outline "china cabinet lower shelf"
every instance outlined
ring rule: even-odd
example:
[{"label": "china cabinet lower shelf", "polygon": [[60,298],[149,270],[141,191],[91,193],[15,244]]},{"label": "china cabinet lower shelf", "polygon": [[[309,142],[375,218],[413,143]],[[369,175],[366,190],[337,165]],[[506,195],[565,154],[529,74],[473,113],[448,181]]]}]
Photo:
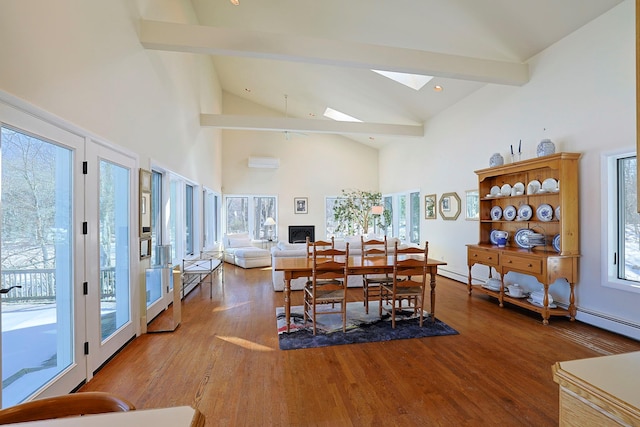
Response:
[{"label": "china cabinet lower shelf", "polygon": [[[550,316],[569,316],[571,320],[575,320],[576,313],[574,287],[577,280],[577,255],[564,256],[559,254],[545,251],[534,251],[510,247],[501,248],[490,244],[478,244],[476,245],[467,245],[468,255],[468,289],[469,295],[475,290],[497,298],[502,308],[506,302],[541,314],[544,325],[548,324]],[[500,290],[495,291],[478,285],[472,285],[472,267],[476,264],[486,265],[490,270],[495,269],[503,280],[505,274],[511,271],[533,276],[543,285],[544,295],[544,302],[541,306],[532,304],[525,298],[514,298],[505,294],[503,282]],[[550,285],[560,278],[566,279],[570,288],[570,299],[568,309],[557,307],[553,308],[548,305],[548,290]]]},{"label": "china cabinet lower shelf", "polygon": [[[525,298],[517,298],[511,297],[503,291],[504,292],[490,290],[480,285],[471,285],[474,291],[483,293],[495,298],[499,301],[500,307],[504,307],[504,303],[507,303],[524,308],[528,310],[536,312],[542,315],[543,319],[545,316],[545,307],[531,303]],[[570,310],[554,306],[552,307],[547,307],[548,315],[547,319],[551,316],[558,316],[571,317]]]}]

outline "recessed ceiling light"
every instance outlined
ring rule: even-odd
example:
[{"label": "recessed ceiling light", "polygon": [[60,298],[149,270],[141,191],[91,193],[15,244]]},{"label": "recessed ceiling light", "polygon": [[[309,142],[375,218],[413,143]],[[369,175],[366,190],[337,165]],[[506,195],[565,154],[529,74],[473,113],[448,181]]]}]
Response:
[{"label": "recessed ceiling light", "polygon": [[310,117],[314,117],[317,115],[315,113],[311,112],[309,114]]},{"label": "recessed ceiling light", "polygon": [[434,91],[439,92],[443,91],[443,87],[439,85],[435,85],[433,89]]},{"label": "recessed ceiling light", "polygon": [[245,90],[244,88],[245,92],[251,93],[251,89],[249,88],[245,88]]},{"label": "recessed ceiling light", "polygon": [[239,0],[230,0],[230,3],[237,6],[239,5]]}]

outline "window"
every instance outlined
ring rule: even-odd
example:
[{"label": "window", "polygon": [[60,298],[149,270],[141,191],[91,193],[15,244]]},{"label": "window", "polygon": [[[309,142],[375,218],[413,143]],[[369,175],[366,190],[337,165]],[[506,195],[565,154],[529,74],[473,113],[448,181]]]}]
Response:
[{"label": "window", "polygon": [[176,247],[177,241],[177,229],[178,225],[177,212],[177,203],[178,199],[177,190],[177,180],[172,176],[170,179],[170,184],[169,189],[170,193],[169,202],[169,221],[168,234],[169,240],[168,242],[171,246],[171,257],[172,261],[175,261],[177,257]]},{"label": "window", "polygon": [[383,196],[384,212],[390,212],[390,215],[384,217],[390,219],[389,225],[385,223],[381,228],[382,234],[389,236],[394,236],[393,217],[393,196]]},{"label": "window", "polygon": [[152,182],[151,189],[152,189],[151,200],[151,265],[155,266],[160,265],[160,258],[157,250],[157,246],[162,244],[163,239],[162,218],[162,174],[156,171],[152,171]]},{"label": "window", "polygon": [[339,199],[338,197],[326,197],[325,202],[325,216],[326,238],[334,237],[339,238],[344,237],[344,233],[340,232],[336,232],[337,225],[333,215],[334,206]]},{"label": "window", "polygon": [[409,209],[408,213],[409,221],[409,228],[410,232],[409,237],[410,242],[418,244],[420,243],[420,192],[411,192],[409,195]]},{"label": "window", "polygon": [[393,218],[397,221],[398,227],[398,236],[401,241],[406,241],[407,233],[406,234],[407,219],[406,194],[397,195],[398,199],[398,213],[397,218]]},{"label": "window", "polygon": [[387,236],[391,236],[398,237],[401,241],[420,244],[420,192],[416,191],[411,192],[390,194],[383,196],[385,210],[391,211],[391,222],[387,229]]},{"label": "window", "polygon": [[[74,255],[73,192],[73,150],[7,127],[0,126],[2,181],[0,206],[2,214],[1,251],[2,287],[21,286],[2,296],[1,323],[2,407],[14,405],[27,398],[74,364],[74,265],[77,259]],[[101,250],[100,262],[101,268],[110,260]]]},{"label": "window", "polygon": [[267,229],[264,224],[267,218],[271,217],[277,220],[277,198],[274,196],[258,195],[230,195],[225,197],[225,229],[227,234],[240,233],[247,233],[255,239],[265,239],[267,236]]},{"label": "window", "polygon": [[[397,237],[402,241],[420,244],[420,192],[408,192],[406,193],[400,193],[383,195],[384,215],[380,223],[374,223],[374,232],[378,235],[385,235],[389,237]],[[325,202],[325,215],[326,237],[344,238],[344,233],[335,231],[337,227],[333,214],[333,207],[340,197],[326,197]],[[384,223],[386,218],[390,219],[388,224]]]},{"label": "window", "polygon": [[204,232],[203,241],[203,248],[210,249],[214,247],[216,241],[220,241],[219,234],[219,228],[218,227],[219,223],[218,219],[220,215],[220,196],[209,189],[203,189],[203,228]]},{"label": "window", "polygon": [[186,240],[185,255],[194,255],[194,204],[193,195],[194,193],[192,185],[186,184],[185,187],[185,234]]},{"label": "window", "polygon": [[608,187],[603,193],[608,198],[607,203],[603,203],[605,220],[603,224],[607,228],[606,232],[608,249],[606,259],[607,265],[605,269],[607,276],[603,283],[608,286],[626,290],[640,292],[640,215],[637,211],[637,163],[635,153],[627,153],[614,154],[605,156],[606,174],[607,178],[606,183]]}]

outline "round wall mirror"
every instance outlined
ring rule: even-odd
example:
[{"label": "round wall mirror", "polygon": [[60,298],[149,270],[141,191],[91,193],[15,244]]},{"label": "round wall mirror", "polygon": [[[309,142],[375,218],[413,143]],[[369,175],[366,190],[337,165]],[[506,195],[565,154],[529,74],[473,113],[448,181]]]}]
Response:
[{"label": "round wall mirror", "polygon": [[440,214],[444,220],[456,220],[460,214],[461,210],[461,200],[455,191],[450,193],[445,193],[441,195],[439,203],[439,210]]}]

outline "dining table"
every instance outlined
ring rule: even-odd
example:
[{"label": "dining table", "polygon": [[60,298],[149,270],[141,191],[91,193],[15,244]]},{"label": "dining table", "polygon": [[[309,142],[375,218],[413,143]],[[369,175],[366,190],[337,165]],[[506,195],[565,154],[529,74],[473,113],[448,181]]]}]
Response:
[{"label": "dining table", "polygon": [[[284,301],[285,319],[287,327],[287,332],[290,332],[291,298],[291,280],[296,278],[305,277],[312,277],[313,259],[310,257],[274,257],[275,264],[271,267],[276,271],[282,271],[284,275]],[[354,256],[349,256],[347,265],[348,275],[383,274],[392,274],[395,260],[395,255],[390,255],[386,257],[377,257],[365,258],[356,255]],[[435,301],[436,281],[438,266],[446,265],[446,262],[428,258],[427,261],[427,272],[430,277],[430,312],[432,319],[435,319]],[[418,258],[423,257],[420,255],[401,255],[397,258],[401,260],[409,258]]]}]

